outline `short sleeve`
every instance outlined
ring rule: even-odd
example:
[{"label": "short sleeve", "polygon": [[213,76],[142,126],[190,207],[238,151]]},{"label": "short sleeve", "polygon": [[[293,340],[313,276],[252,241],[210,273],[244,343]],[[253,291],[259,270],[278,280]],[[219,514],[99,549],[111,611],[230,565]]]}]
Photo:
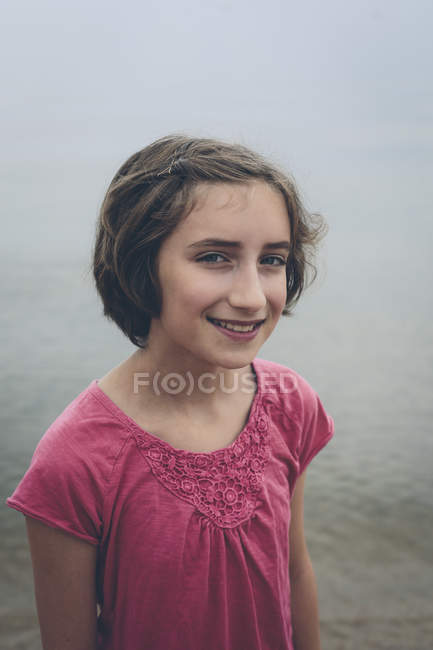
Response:
[{"label": "short sleeve", "polygon": [[302,401],[303,409],[302,428],[300,437],[298,453],[299,469],[300,476],[312,460],[326,444],[330,441],[334,434],[334,422],[331,416],[326,412],[322,403],[319,397],[312,387],[304,379],[301,384]]},{"label": "short sleeve", "polygon": [[30,465],[14,492],[6,501],[7,505],[48,525],[62,530],[95,545],[99,544],[102,532],[102,518],[104,487],[97,464],[92,453],[92,441],[96,437],[89,421],[84,419],[76,424],[67,409],[51,426],[40,440],[33,455]]}]

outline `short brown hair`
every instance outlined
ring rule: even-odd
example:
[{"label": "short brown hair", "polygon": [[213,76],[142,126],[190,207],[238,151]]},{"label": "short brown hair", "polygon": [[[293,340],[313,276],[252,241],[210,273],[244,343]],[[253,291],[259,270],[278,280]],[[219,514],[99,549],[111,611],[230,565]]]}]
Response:
[{"label": "short brown hair", "polygon": [[316,278],[317,270],[313,262],[316,246],[326,232],[326,225],[321,215],[308,213],[302,204],[293,179],[286,173],[243,145],[213,139],[189,137],[183,134],[173,134],[159,139],[131,156],[116,173],[103,200],[97,224],[92,268],[97,290],[103,302],[104,315],[114,321],[135,346],[145,347],[152,318],[159,316],[161,307],[161,292],[156,270],[157,255],[162,243],[194,208],[196,201],[195,187],[203,183],[246,183],[257,180],[264,181],[281,192],[286,202],[291,230],[291,248],[286,268],[287,286],[287,299],[282,315],[290,315],[305,288]]}]

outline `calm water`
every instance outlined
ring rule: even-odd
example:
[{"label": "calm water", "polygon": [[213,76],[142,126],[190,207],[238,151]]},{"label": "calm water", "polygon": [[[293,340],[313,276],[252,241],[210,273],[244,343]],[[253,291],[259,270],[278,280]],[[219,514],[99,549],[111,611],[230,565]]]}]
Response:
[{"label": "calm water", "polygon": [[[305,509],[307,539],[317,578],[324,650],[360,648],[425,649],[433,647],[433,508],[432,362],[433,350],[430,327],[431,305],[428,276],[422,273],[422,252],[412,260],[419,268],[416,287],[400,265],[398,249],[383,258],[365,260],[361,268],[338,255],[315,289],[310,290],[293,318],[282,320],[277,330],[258,355],[293,367],[312,384],[336,422],[335,439],[315,458],[308,472]],[[28,261],[3,268],[4,288],[2,318],[3,383],[0,395],[2,424],[0,477],[2,501],[13,491],[28,465],[35,446],[50,423],[79,392],[132,352],[132,346],[100,315],[101,308],[85,271],[85,257],[76,261]],[[32,575],[22,515],[4,506],[0,510],[2,533],[0,551],[2,648],[40,649],[33,592]],[[338,252],[338,241],[330,245]]]}]

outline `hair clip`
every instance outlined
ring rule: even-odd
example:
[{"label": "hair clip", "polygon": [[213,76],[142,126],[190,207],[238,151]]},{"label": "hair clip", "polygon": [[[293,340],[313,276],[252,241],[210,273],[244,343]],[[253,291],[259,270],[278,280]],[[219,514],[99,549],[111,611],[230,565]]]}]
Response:
[{"label": "hair clip", "polygon": [[157,178],[158,177],[166,175],[170,175],[174,166],[175,166],[178,161],[174,158],[173,158],[170,163],[169,167],[164,169],[156,174]]}]

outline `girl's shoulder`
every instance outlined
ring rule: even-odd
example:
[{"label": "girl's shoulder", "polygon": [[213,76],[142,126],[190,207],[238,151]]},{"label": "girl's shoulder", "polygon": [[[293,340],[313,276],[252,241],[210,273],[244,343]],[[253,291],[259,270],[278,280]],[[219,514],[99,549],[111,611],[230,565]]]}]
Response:
[{"label": "girl's shoulder", "polygon": [[278,401],[284,404],[296,402],[308,406],[309,403],[317,398],[317,394],[315,390],[308,381],[292,368],[276,362],[263,359],[255,358],[254,365],[257,371],[258,381],[263,395],[268,396],[272,396]]},{"label": "girl's shoulder", "polygon": [[258,373],[263,403],[275,426],[287,441],[289,446],[294,449],[300,474],[323,446],[334,436],[334,420],[326,411],[318,394],[308,381],[295,371],[281,364],[260,359],[254,363]]},{"label": "girl's shoulder", "polygon": [[102,537],[102,527],[105,499],[113,480],[114,469],[118,467],[120,474],[122,465],[129,460],[128,450],[134,451],[133,439],[129,429],[105,404],[103,395],[95,379],[70,402],[51,424],[38,442],[27,470],[13,493],[6,501],[8,506],[52,526],[60,528],[94,544],[98,544]]},{"label": "girl's shoulder", "polygon": [[131,435],[129,431],[123,424],[106,406],[101,398],[96,379],[95,379],[71,401],[49,426],[38,442],[32,458],[32,465],[38,464],[45,467],[62,465],[64,471],[88,473],[98,476],[104,481],[106,477],[110,475],[114,463],[119,456],[126,441]]},{"label": "girl's shoulder", "polygon": [[97,380],[93,380],[90,385],[74,398],[49,426],[37,445],[28,468],[14,492],[6,501],[7,505],[49,525],[60,528],[96,545],[101,538],[104,502],[115,464],[123,457],[121,452],[130,433],[103,405],[98,398]]}]

